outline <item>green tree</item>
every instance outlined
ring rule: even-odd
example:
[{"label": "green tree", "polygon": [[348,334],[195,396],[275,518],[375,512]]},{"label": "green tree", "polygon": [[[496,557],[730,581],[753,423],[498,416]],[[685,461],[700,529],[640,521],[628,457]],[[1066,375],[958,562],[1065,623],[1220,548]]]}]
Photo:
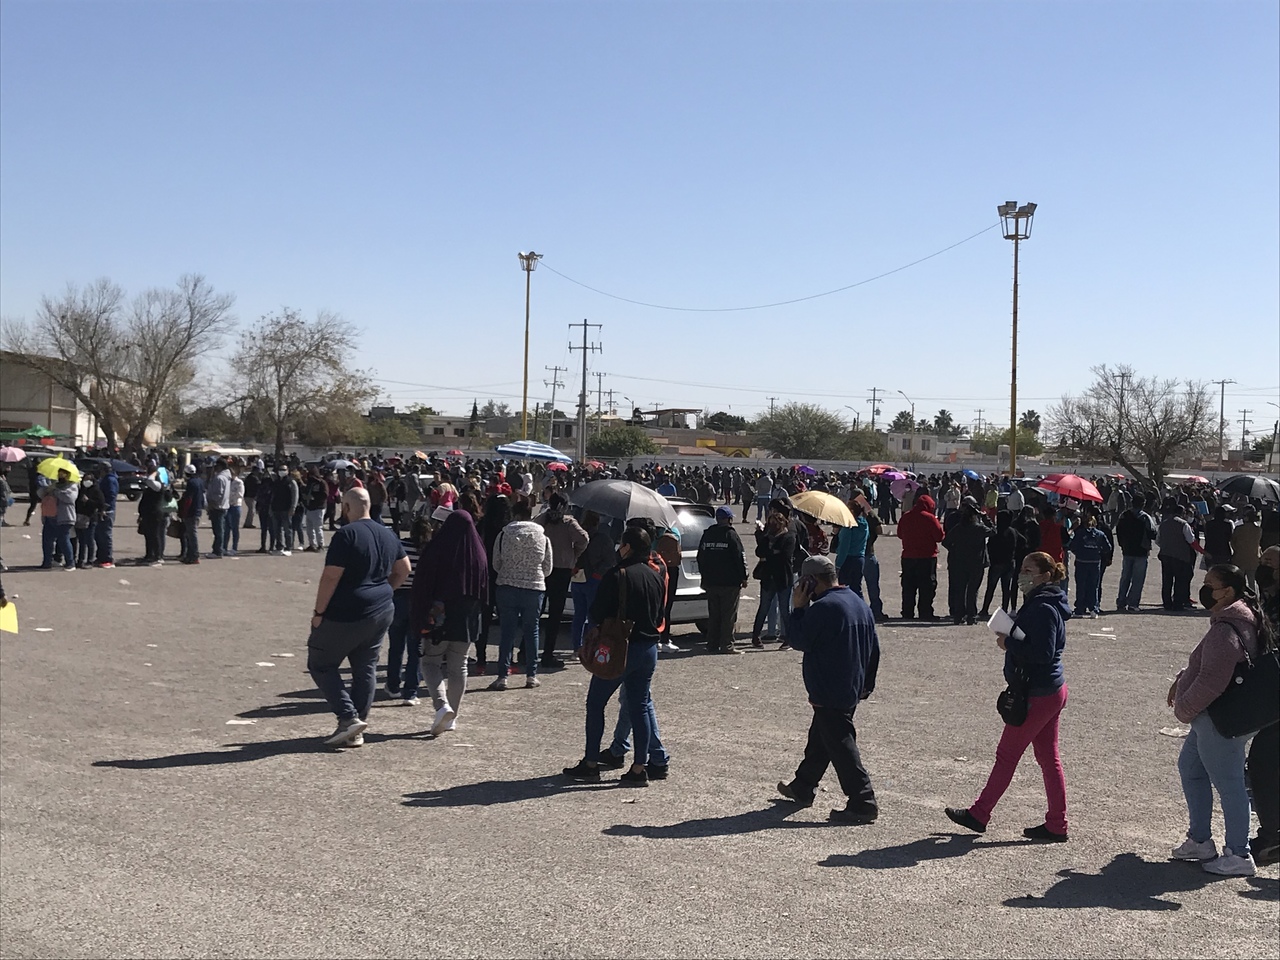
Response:
[{"label": "green tree", "polygon": [[934,432],[940,436],[948,436],[952,435],[954,427],[954,421],[953,414],[948,410],[942,409],[934,416],[932,427]]},{"label": "green tree", "polygon": [[364,445],[380,448],[401,448],[418,446],[422,441],[421,434],[407,423],[396,416],[366,423],[362,431],[362,441]]},{"label": "green tree", "polygon": [[588,438],[586,450],[590,455],[617,459],[657,453],[659,448],[642,429],[634,426],[614,426],[606,429]]},{"label": "green tree", "polygon": [[912,417],[910,411],[905,410],[897,412],[887,431],[897,433],[907,433],[911,432],[912,426]]},{"label": "green tree", "polygon": [[772,413],[762,415],[755,423],[752,430],[759,435],[763,446],[787,459],[839,459],[847,444],[847,427],[839,416],[818,406],[794,401],[785,404]]},{"label": "green tree", "polygon": [[[1001,431],[984,431],[973,434],[970,440],[970,449],[975,453],[990,455],[998,454],[1000,446],[1009,446],[1011,433],[1008,427]],[[1039,456],[1044,450],[1043,444],[1032,431],[1020,427],[1017,436],[1018,455]]]},{"label": "green tree", "polygon": [[747,420],[743,417],[738,416],[722,411],[718,411],[706,418],[703,425],[706,429],[722,432],[732,432],[747,430]]},{"label": "green tree", "polygon": [[508,403],[502,402],[496,402],[491,398],[479,409],[479,418],[486,419],[511,416],[511,409]]},{"label": "green tree", "polygon": [[217,441],[235,438],[241,434],[240,422],[224,408],[210,405],[200,407],[182,415],[175,425],[168,433],[172,436],[207,439]]},{"label": "green tree", "polygon": [[1040,414],[1032,408],[1024,412],[1019,419],[1019,428],[1027,431],[1038,436],[1042,427],[1042,420]]},{"label": "green tree", "polygon": [[882,459],[887,458],[888,452],[884,435],[878,431],[871,431],[868,427],[847,432],[842,452],[842,457],[853,460]]}]

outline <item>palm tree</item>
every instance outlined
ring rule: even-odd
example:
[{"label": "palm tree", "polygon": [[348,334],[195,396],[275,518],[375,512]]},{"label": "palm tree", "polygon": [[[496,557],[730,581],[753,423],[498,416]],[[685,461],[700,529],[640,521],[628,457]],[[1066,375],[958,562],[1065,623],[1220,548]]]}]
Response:
[{"label": "palm tree", "polygon": [[941,436],[946,436],[952,433],[954,422],[952,413],[945,409],[940,409],[934,418],[933,425],[933,429],[935,433]]},{"label": "palm tree", "polygon": [[1033,409],[1029,409],[1022,414],[1019,420],[1018,428],[1026,430],[1034,434],[1038,435],[1042,426],[1041,416]]}]

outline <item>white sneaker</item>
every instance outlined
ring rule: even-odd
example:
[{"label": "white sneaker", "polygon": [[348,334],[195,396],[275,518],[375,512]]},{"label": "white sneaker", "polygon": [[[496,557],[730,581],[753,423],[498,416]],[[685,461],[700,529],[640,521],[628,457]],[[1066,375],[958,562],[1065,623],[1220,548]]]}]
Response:
[{"label": "white sneaker", "polygon": [[415,707],[420,705],[420,699],[415,695],[411,695],[403,698],[403,704],[406,706]]},{"label": "white sneaker", "polygon": [[1178,847],[1171,850],[1171,857],[1178,860],[1193,861],[1211,861],[1218,857],[1216,845],[1212,839],[1201,842],[1196,842],[1189,838]]},{"label": "white sneaker", "polygon": [[456,713],[447,702],[436,712],[435,719],[431,731],[434,736],[438,736],[446,730],[453,728],[454,721],[456,717]]},{"label": "white sneaker", "polygon": [[343,746],[356,737],[362,735],[363,731],[369,727],[368,723],[357,718],[353,718],[339,723],[335,732],[323,742],[328,746]]},{"label": "white sneaker", "polygon": [[455,720],[449,722],[445,728],[445,732],[452,732],[457,730],[457,724]]},{"label": "white sneaker", "polygon": [[1236,854],[1230,847],[1224,847],[1221,856],[1203,863],[1202,868],[1207,872],[1218,875],[1225,876],[1252,877],[1256,872],[1256,864],[1247,848],[1240,854]]},{"label": "white sneaker", "polygon": [[280,553],[281,556],[290,557],[292,556],[292,550],[282,550]]},{"label": "white sneaker", "polygon": [[357,733],[340,746],[355,749],[364,745],[364,739],[362,733]]},{"label": "white sneaker", "polygon": [[662,644],[662,649],[669,652],[680,652],[681,648],[672,641],[669,640]]}]

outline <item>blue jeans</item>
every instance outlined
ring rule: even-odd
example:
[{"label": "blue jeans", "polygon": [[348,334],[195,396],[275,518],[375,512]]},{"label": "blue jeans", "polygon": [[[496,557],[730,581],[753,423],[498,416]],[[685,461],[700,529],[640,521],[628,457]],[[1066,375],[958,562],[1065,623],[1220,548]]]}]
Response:
[{"label": "blue jeans", "polygon": [[[403,693],[406,698],[418,690],[420,679],[420,639],[408,637],[410,622],[411,590],[395,590],[393,597],[393,618],[388,631],[388,655],[386,673],[386,683],[388,690],[394,693],[401,691],[403,682]],[[405,664],[402,673],[402,660]]]},{"label": "blue jeans", "polygon": [[[619,690],[619,715],[614,731],[610,750],[615,756],[624,757],[631,749],[630,737],[633,727],[625,683]],[[649,763],[658,766],[668,766],[669,757],[661,743],[654,705],[651,696],[647,706],[647,713],[650,725]]]},{"label": "blue jeans", "polygon": [[226,530],[225,526],[227,511],[212,507],[208,512],[212,534],[212,546],[211,551],[214,555],[221,556],[225,553],[226,539]]},{"label": "blue jeans", "polygon": [[769,506],[772,498],[768,495],[757,495],[755,499],[756,510],[757,514],[756,519],[758,521],[762,519]]},{"label": "blue jeans", "polygon": [[862,597],[862,586],[866,556],[848,556],[839,569],[839,583],[847,586],[860,597]]},{"label": "blue jeans", "polygon": [[1075,565],[1076,581],[1076,589],[1074,611],[1076,615],[1091,612],[1100,612],[1101,562],[1085,562],[1077,561]]},{"label": "blue jeans", "polygon": [[539,620],[544,592],[500,584],[497,588],[497,606],[500,622],[500,645],[497,677],[505,678],[511,662],[512,652],[518,630],[522,634],[522,649],[524,654],[527,677],[536,677],[538,664]]},{"label": "blue jeans", "polygon": [[85,567],[93,564],[96,558],[96,537],[97,521],[91,521],[86,527],[77,529],[76,542],[76,560],[77,566]]},{"label": "blue jeans", "polygon": [[628,648],[626,669],[621,677],[613,680],[604,680],[593,676],[588,689],[586,707],[586,738],[585,759],[592,762],[598,761],[605,727],[604,709],[614,693],[621,685],[627,689],[627,706],[635,736],[634,763],[646,766],[649,762],[652,743],[650,685],[658,659],[657,644],[632,641]]},{"label": "blue jeans", "polygon": [[41,529],[42,549],[42,566],[51,568],[57,549],[57,524],[54,517],[42,517]]},{"label": "blue jeans", "polygon": [[97,523],[95,532],[96,546],[96,563],[113,563],[113,530],[115,515],[114,510],[105,513]]},{"label": "blue jeans", "polygon": [[182,546],[181,559],[186,560],[199,560],[198,535],[198,516],[185,518],[182,522]]},{"label": "blue jeans", "polygon": [[1148,555],[1135,556],[1123,555],[1122,560],[1121,571],[1116,604],[1118,608],[1135,607],[1140,606],[1143,588],[1148,566]]},{"label": "blue jeans", "polygon": [[776,603],[779,614],[778,629],[777,635],[781,638],[786,639],[791,585],[777,589],[768,588],[762,584],[760,601],[753,627],[752,635],[753,639],[758,639],[761,635],[761,630],[768,616],[772,625],[772,607]]},{"label": "blue jeans", "polygon": [[588,615],[591,604],[594,600],[599,588],[600,579],[589,577],[584,583],[570,583],[570,592],[574,609],[574,614],[571,630],[572,649],[576,651],[581,647],[588,624]]},{"label": "blue jeans", "polygon": [[225,525],[224,548],[229,548],[233,552],[238,552],[240,532],[240,524],[242,509],[240,505],[228,507],[224,520]]},{"label": "blue jeans", "polygon": [[1249,737],[1225,738],[1216,730],[1207,712],[1202,712],[1193,722],[1178,759],[1178,767],[1189,815],[1188,838],[1200,843],[1211,839],[1214,788],[1219,792],[1225,826],[1225,845],[1239,855],[1248,850],[1250,823],[1250,806],[1245,777],[1245,752]]},{"label": "blue jeans", "polygon": [[[367,719],[376,693],[376,670],[383,636],[387,631],[393,615],[390,610],[374,618],[353,622],[337,622],[323,618],[320,626],[312,629],[308,641],[308,671],[340,722],[354,718]],[[350,690],[340,674],[341,663],[345,660],[351,665]]]},{"label": "blue jeans", "polygon": [[864,559],[863,575],[865,582],[868,602],[875,617],[879,618],[883,617],[883,606],[880,591],[880,566],[877,557],[873,554],[868,554]]},{"label": "blue jeans", "polygon": [[270,514],[270,526],[272,549],[276,550],[293,549],[293,533],[290,514],[286,511],[280,511],[272,510]]},{"label": "blue jeans", "polygon": [[60,557],[64,566],[75,566],[75,556],[72,545],[72,537],[73,523],[67,523],[56,523],[54,533],[56,545],[56,552]]}]

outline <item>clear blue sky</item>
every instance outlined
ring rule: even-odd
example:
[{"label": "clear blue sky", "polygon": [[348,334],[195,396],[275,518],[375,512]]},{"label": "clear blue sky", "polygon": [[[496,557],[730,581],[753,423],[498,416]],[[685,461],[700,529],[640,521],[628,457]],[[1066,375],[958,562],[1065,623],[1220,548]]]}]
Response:
[{"label": "clear blue sky", "polygon": [[[995,206],[1007,198],[1041,205],[1022,259],[1020,406],[1044,410],[1060,393],[1087,385],[1091,363],[1130,363],[1143,373],[1202,379],[1229,377],[1228,411],[1247,406],[1264,430],[1280,397],[1280,79],[1275,2],[1143,3],[619,3],[5,2],[0,8],[0,313],[30,318],[41,294],[106,275],[134,291],[196,270],[235,295],[243,322],[284,305],[337,310],[363,330],[360,364],[375,369],[392,403],[425,402],[459,413],[491,396],[519,403],[525,290],[515,253],[534,248],[562,273],[623,297],[681,306],[724,307],[784,300],[855,282],[920,258],[996,222]],[[917,399],[917,412],[1007,422],[1011,246],[994,230],[929,262],[844,293],[783,308],[737,313],[669,313],[605,299],[540,268],[533,278],[533,395],[546,398],[544,365],[572,365],[568,323],[603,322],[604,353],[590,360],[619,398],[755,414],[775,395],[867,410],[867,387],[888,388],[882,417],[904,407],[898,389]]]}]

